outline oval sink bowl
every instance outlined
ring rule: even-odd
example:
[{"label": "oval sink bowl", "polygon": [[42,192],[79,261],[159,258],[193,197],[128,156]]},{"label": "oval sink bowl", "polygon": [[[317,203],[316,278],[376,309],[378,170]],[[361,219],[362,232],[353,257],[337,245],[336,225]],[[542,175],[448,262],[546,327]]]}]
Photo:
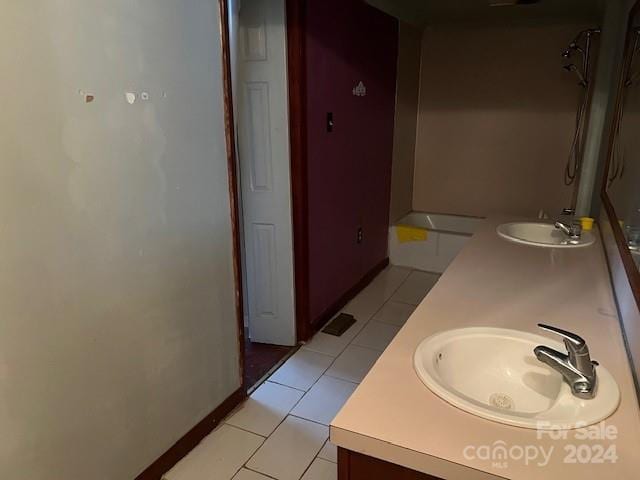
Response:
[{"label": "oval sink bowl", "polygon": [[547,223],[527,222],[516,222],[502,224],[497,227],[497,234],[508,241],[531,246],[554,248],[577,248],[589,246],[595,242],[595,236],[590,232],[583,232],[580,240],[576,244],[570,243],[566,235],[552,224]]},{"label": "oval sink bowl", "polygon": [[446,331],[427,338],[420,343],[414,355],[414,367],[420,379],[434,393],[452,405],[474,415],[497,422],[520,427],[545,430],[578,428],[594,424],[610,416],[618,407],[620,396],[618,386],[609,372],[601,366],[597,367],[598,384],[596,396],[592,399],[581,399],[574,396],[560,374],[536,359],[532,349],[539,345],[546,345],[562,352],[566,351],[563,344],[545,337],[520,331],[499,328],[475,327]]}]

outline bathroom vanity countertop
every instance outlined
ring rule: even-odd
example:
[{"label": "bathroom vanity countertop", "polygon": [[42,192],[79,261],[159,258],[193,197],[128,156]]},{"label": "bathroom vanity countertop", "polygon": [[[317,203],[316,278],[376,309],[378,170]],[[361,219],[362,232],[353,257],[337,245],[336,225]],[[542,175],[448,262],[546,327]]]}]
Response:
[{"label": "bathroom vanity countertop", "polygon": [[[331,424],[331,441],[338,446],[441,478],[467,480],[505,478],[516,480],[563,479],[599,480],[606,478],[629,480],[640,477],[640,412],[617,315],[604,254],[599,236],[594,246],[574,249],[554,249],[530,247],[511,243],[498,237],[496,227],[501,223],[518,220],[510,217],[494,217],[487,219],[415,311]],[[551,324],[576,332],[587,340],[592,356],[610,371],[621,389],[620,408],[604,422],[617,430],[616,439],[577,439],[578,430],[567,431],[564,439],[551,438],[549,434],[492,422],[462,411],[440,399],[421,382],[413,368],[413,352],[424,338],[441,331],[469,326],[490,326],[508,328],[546,335],[537,328],[537,323]],[[506,465],[495,460],[478,458],[501,444],[512,450],[514,458],[507,458]],[[594,463],[599,449],[596,444],[606,449],[613,444],[618,458],[614,463]],[[517,459],[520,448],[538,449],[538,458],[526,465],[524,459]],[[588,463],[570,463],[573,446],[580,447],[579,457]],[[536,464],[542,461],[541,447],[552,455],[545,467]]]}]

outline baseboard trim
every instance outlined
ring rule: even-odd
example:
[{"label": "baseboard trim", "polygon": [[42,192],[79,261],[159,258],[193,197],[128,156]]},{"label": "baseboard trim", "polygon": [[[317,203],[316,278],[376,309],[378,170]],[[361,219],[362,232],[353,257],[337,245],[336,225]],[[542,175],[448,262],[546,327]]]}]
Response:
[{"label": "baseboard trim", "polygon": [[190,430],[170,448],[140,474],[134,480],[161,480],[162,476],[183,458],[201,442],[221,421],[225,417],[238,405],[246,398],[246,393],[242,387],[236,390],[228,397],[216,408]]},{"label": "baseboard trim", "polygon": [[312,334],[316,332],[329,320],[335,315],[351,300],[361,291],[385,268],[389,265],[389,258],[387,257],[377,264],[371,269],[352,287],[321,314],[311,322]]}]

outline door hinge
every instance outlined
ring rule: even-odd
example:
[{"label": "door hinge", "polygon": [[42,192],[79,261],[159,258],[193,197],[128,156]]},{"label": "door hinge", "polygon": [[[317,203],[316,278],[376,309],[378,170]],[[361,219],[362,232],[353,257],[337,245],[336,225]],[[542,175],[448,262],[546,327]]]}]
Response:
[{"label": "door hinge", "polygon": [[363,231],[362,227],[358,227],[357,234],[357,244],[361,244],[363,241]]}]

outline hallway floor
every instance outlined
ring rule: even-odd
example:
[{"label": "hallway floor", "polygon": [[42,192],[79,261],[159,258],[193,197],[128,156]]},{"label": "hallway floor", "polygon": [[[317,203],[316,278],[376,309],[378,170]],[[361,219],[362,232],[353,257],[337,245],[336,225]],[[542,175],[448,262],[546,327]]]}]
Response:
[{"label": "hallway floor", "polygon": [[249,389],[255,385],[275,366],[292,351],[296,347],[289,347],[251,342],[248,329],[245,329],[244,368],[243,372],[244,378],[244,383]]},{"label": "hallway floor", "polygon": [[191,452],[163,477],[167,480],[335,480],[337,476],[337,450],[328,440],[330,422],[356,388],[419,303],[438,280],[440,275],[391,266],[382,272],[341,311],[355,315],[357,322],[339,338],[319,332],[280,367],[240,406]]}]

